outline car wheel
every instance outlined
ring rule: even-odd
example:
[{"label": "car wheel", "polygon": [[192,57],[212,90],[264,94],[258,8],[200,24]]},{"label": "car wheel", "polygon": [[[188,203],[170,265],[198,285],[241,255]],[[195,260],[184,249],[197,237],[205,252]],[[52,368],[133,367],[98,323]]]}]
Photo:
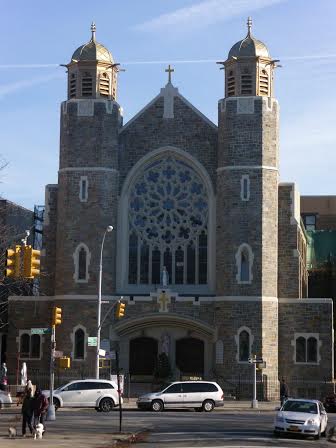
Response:
[{"label": "car wheel", "polygon": [[53,398],[53,403],[55,407],[55,411],[57,411],[59,409],[60,405],[60,403],[58,399],[57,398]]},{"label": "car wheel", "polygon": [[211,412],[214,408],[214,402],[211,400],[206,400],[203,402],[202,409],[205,412]]},{"label": "car wheel", "polygon": [[151,407],[152,411],[157,412],[161,412],[163,410],[164,406],[162,401],[158,400],[154,400],[151,405]]},{"label": "car wheel", "polygon": [[102,399],[99,405],[101,412],[108,412],[112,411],[112,410],[114,406],[114,402],[112,399],[108,398],[103,398],[105,399]]}]

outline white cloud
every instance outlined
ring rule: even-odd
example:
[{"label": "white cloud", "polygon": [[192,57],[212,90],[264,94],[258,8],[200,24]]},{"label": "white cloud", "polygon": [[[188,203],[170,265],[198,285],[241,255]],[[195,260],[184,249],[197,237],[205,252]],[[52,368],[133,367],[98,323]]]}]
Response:
[{"label": "white cloud", "polygon": [[64,75],[60,73],[56,73],[58,74],[52,74],[48,76],[38,77],[27,80],[23,80],[14,82],[8,84],[0,85],[0,99],[5,96],[19,90],[26,88],[32,87],[32,86],[48,82],[52,80],[64,77]]},{"label": "white cloud", "polygon": [[200,28],[218,22],[227,20],[233,17],[244,13],[248,14],[253,11],[280,3],[286,0],[205,0],[189,7],[181,8],[169,13],[163,14],[141,24],[136,25],[135,29],[142,31],[155,31],[160,30],[164,27],[174,27],[174,31],[179,27]]}]

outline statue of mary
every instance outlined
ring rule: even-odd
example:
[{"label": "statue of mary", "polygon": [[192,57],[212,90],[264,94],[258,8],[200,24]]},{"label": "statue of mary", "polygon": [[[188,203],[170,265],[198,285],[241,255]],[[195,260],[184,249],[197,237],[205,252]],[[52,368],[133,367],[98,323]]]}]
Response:
[{"label": "statue of mary", "polygon": [[161,282],[162,286],[166,288],[168,286],[169,282],[169,275],[167,270],[165,266],[163,266],[163,269],[161,275]]}]

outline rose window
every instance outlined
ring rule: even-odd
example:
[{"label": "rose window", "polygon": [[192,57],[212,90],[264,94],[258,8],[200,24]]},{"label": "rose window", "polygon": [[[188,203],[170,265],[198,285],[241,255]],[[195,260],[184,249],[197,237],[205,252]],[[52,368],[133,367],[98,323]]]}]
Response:
[{"label": "rose window", "polygon": [[156,161],[148,165],[137,176],[130,191],[129,202],[129,283],[160,284],[160,273],[165,265],[169,275],[169,284],[187,284],[207,283],[207,246],[208,204],[206,188],[201,178],[188,164],[181,160],[170,156]]}]

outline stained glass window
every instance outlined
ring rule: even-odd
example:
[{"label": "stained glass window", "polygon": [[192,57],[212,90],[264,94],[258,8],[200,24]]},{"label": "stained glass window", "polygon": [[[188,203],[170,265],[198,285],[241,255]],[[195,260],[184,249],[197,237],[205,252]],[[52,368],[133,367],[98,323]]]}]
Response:
[{"label": "stained glass window", "polygon": [[[129,202],[129,270],[128,280],[130,284],[160,284],[160,276],[163,266],[168,270],[170,284],[207,284],[208,218],[208,200],[206,188],[202,179],[190,165],[181,159],[170,156],[152,162],[139,172],[130,189]],[[137,250],[141,251],[139,256]]]}]

